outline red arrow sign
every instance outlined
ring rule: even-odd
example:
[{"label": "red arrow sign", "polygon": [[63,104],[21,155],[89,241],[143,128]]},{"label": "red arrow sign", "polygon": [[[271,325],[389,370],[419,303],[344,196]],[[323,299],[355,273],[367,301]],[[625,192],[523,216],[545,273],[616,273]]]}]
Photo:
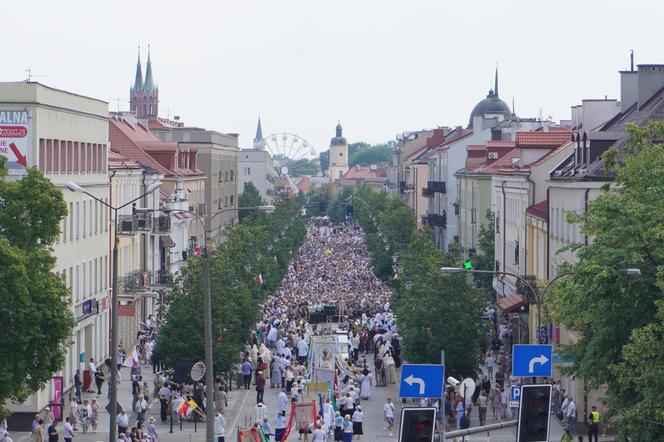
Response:
[{"label": "red arrow sign", "polygon": [[27,167],[27,160],[25,156],[23,156],[17,147],[14,143],[10,143],[10,147],[12,151],[15,155],[17,159],[17,162],[25,167]]}]

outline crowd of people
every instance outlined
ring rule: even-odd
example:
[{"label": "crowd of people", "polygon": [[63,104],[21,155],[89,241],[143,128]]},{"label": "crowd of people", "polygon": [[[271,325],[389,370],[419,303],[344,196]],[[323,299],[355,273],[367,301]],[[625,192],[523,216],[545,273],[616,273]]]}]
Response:
[{"label": "crowd of people", "polygon": [[[256,388],[256,406],[253,426],[265,435],[271,435],[280,442],[288,431],[287,415],[293,404],[305,400],[312,371],[316,367],[336,371],[337,384],[318,406],[316,422],[298,423],[294,429],[306,440],[321,441],[330,439],[346,441],[362,435],[364,415],[361,403],[370,400],[373,388],[397,383],[396,369],[402,362],[396,319],[389,309],[390,290],[373,274],[371,255],[366,245],[364,231],[355,223],[332,225],[321,219],[308,224],[307,235],[298,253],[291,262],[278,290],[264,302],[261,319],[257,323],[240,363],[236,367],[236,383],[239,388]],[[332,306],[334,313],[328,317],[348,339],[342,356],[323,349],[314,357],[310,344],[312,335],[331,333],[328,324],[314,324],[314,317]],[[271,388],[277,396],[278,409],[271,420],[263,403],[265,388]],[[394,406],[391,401],[385,412],[390,433],[394,415]]]}]

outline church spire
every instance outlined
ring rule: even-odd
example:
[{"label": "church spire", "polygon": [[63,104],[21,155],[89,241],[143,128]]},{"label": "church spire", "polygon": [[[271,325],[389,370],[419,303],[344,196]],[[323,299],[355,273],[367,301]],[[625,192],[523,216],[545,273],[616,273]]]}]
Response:
[{"label": "church spire", "polygon": [[258,150],[265,150],[265,147],[266,143],[264,139],[262,128],[261,120],[259,115],[257,126],[256,133],[255,137],[253,141],[254,148]]},{"label": "church spire", "polygon": [[138,47],[138,56],[136,70],[135,79],[133,87],[134,90],[141,90],[143,87],[143,81],[141,64],[140,55],[140,44]]},{"label": "church spire", "polygon": [[148,55],[146,69],[145,81],[143,89],[147,91],[151,91],[155,88],[154,85],[151,62],[150,53],[150,45],[148,45]]},{"label": "church spire", "polygon": [[498,67],[496,67],[495,74],[495,80],[494,93],[497,98],[499,96],[498,91]]}]

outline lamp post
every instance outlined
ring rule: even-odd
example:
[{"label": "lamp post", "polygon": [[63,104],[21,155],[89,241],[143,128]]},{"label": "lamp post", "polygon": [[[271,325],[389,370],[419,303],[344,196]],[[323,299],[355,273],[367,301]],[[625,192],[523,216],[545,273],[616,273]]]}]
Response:
[{"label": "lamp post", "polygon": [[206,395],[207,401],[205,410],[206,412],[206,442],[214,442],[214,426],[215,414],[213,405],[214,389],[212,321],[211,278],[208,245],[208,233],[206,229],[206,222],[211,225],[211,221],[217,216],[230,211],[249,210],[257,210],[268,213],[274,212],[275,208],[273,205],[262,205],[253,207],[233,207],[223,209],[211,215],[207,215],[205,220],[192,211],[180,209],[168,209],[164,208],[156,209],[144,209],[138,208],[134,211],[138,213],[145,212],[163,212],[168,214],[178,212],[187,213],[193,216],[201,225],[204,233],[203,237],[204,245],[202,254],[203,258],[203,282],[204,294],[203,298],[204,328],[205,378]]},{"label": "lamp post", "polygon": [[110,311],[111,315],[111,331],[110,354],[111,363],[110,372],[110,392],[109,413],[110,417],[109,422],[109,442],[117,442],[118,438],[117,431],[117,368],[118,362],[117,358],[118,336],[118,312],[117,308],[118,296],[118,211],[127,206],[152,193],[160,187],[161,182],[154,182],[148,186],[145,193],[134,199],[120,206],[115,207],[107,203],[88,192],[81,186],[70,181],[66,186],[70,191],[83,193],[87,195],[108,208],[113,211],[114,223],[114,238],[112,256],[112,280],[111,307]]},{"label": "lamp post", "polygon": [[[464,273],[470,273],[489,274],[510,276],[515,278],[524,283],[535,296],[537,307],[537,331],[541,325],[541,312],[544,296],[553,285],[554,282],[563,277],[572,275],[574,272],[564,272],[547,281],[546,286],[540,291],[539,287],[536,284],[534,285],[528,280],[522,276],[511,272],[488,270],[469,270],[464,268],[452,267],[441,267],[440,269],[443,274]],[[624,269],[619,269],[618,272],[628,276],[637,276],[641,275],[641,270],[637,268],[628,268]],[[537,335],[537,343],[540,344],[541,338],[539,332]]]}]

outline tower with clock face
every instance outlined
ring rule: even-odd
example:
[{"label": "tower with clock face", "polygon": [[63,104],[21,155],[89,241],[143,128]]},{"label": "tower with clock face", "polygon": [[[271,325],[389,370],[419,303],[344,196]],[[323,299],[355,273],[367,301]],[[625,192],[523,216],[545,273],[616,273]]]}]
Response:
[{"label": "tower with clock face", "polygon": [[341,124],[339,123],[336,127],[336,135],[331,139],[330,146],[330,153],[328,174],[331,181],[337,180],[347,172],[349,168],[348,165],[348,144],[346,138],[343,137]]}]

